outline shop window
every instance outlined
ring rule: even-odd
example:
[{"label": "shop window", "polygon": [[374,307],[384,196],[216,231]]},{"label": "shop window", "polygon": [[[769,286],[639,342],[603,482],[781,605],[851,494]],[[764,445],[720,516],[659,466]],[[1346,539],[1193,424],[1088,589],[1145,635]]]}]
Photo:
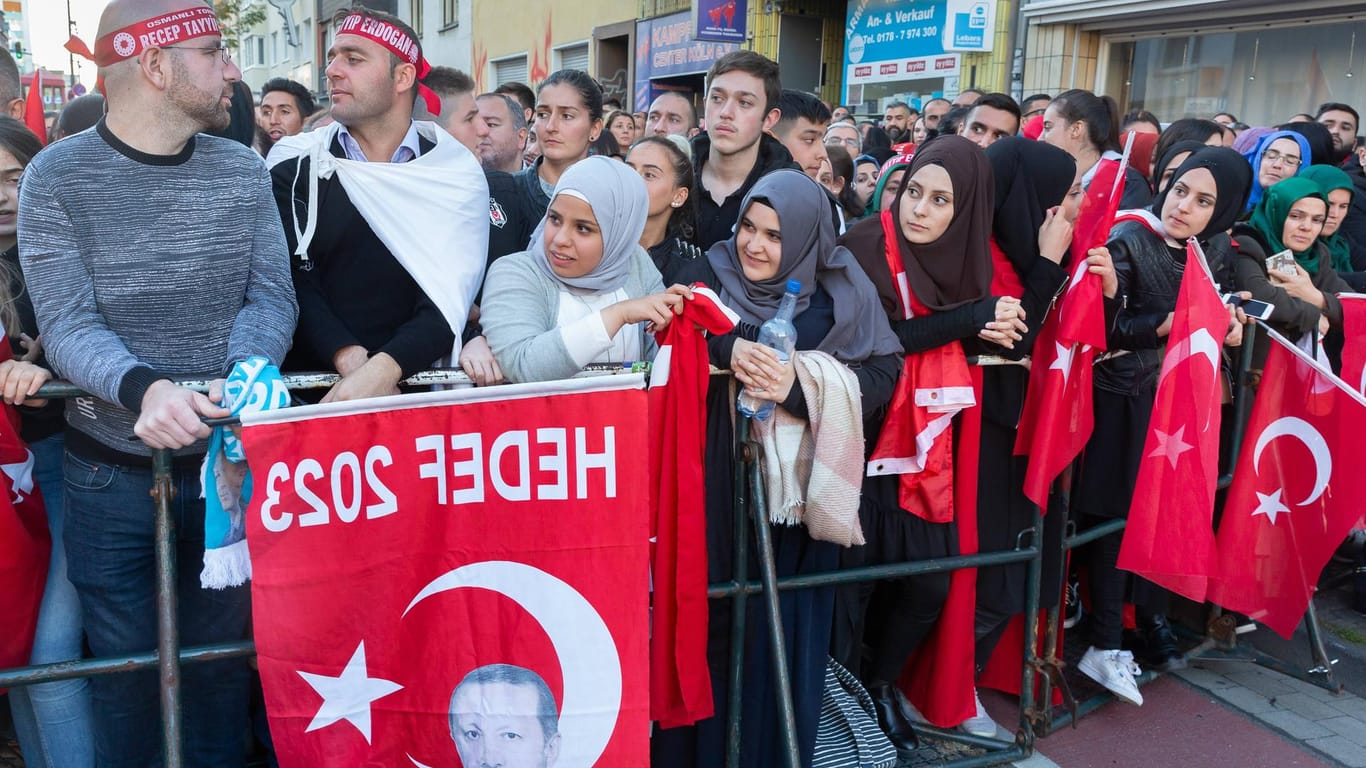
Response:
[{"label": "shop window", "polygon": [[1218,112],[1231,112],[1248,125],[1275,125],[1300,112],[1314,113],[1320,104],[1330,101],[1366,104],[1366,85],[1354,70],[1362,68],[1355,54],[1357,37],[1366,43],[1366,22],[1339,23],[1251,30],[1202,35],[1175,36],[1110,43],[1106,77],[1101,86],[1127,109],[1148,109],[1165,122],[1185,117],[1209,117]]},{"label": "shop window", "polygon": [[442,0],[442,29],[456,26],[458,22],[459,6],[458,0]]},{"label": "shop window", "polygon": [[420,38],[423,34],[423,7],[426,0],[409,0],[409,17],[412,28]]}]

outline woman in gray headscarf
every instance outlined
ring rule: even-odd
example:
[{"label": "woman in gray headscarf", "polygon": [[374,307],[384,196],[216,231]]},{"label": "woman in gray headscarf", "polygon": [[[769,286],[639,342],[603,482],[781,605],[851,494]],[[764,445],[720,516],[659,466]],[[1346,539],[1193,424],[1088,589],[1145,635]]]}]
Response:
[{"label": "woman in gray headscarf", "polygon": [[644,182],[632,168],[609,158],[593,157],[576,162],[558,180],[548,211],[532,236],[528,250],[501,258],[489,268],[484,289],[481,323],[491,350],[508,379],[514,382],[543,381],[570,377],[591,363],[620,363],[651,359],[656,348],[649,330],[664,328],[681,307],[688,289],[677,287],[666,292],[647,252],[638,244],[647,216],[648,198]]}]

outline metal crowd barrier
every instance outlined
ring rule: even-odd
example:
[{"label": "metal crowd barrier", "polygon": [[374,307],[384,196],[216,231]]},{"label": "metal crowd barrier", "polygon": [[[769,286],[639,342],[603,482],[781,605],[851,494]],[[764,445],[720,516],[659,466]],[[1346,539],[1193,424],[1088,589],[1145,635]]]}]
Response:
[{"label": "metal crowd barrier", "polygon": [[[709,585],[708,597],[732,601],[732,622],[730,639],[726,767],[740,768],[742,685],[748,596],[763,596],[786,763],[791,768],[800,768],[794,714],[779,603],[780,590],[814,588],[1022,562],[1028,563],[1019,728],[1012,741],[984,738],[925,725],[916,729],[921,735],[958,742],[987,752],[940,764],[951,768],[970,768],[1008,763],[1031,756],[1036,732],[1044,733],[1055,723],[1050,706],[1051,687],[1060,677],[1061,664],[1056,659],[1059,594],[1046,606],[1045,656],[1036,654],[1041,598],[1044,516],[1036,516],[1034,528],[1021,532],[1017,549],[777,577],[768,516],[751,510],[763,510],[764,487],[757,465],[759,446],[751,440],[749,419],[737,419],[734,470],[734,571],[730,581]],[[0,670],[0,688],[97,675],[114,674],[156,667],[159,671],[165,768],[183,768],[179,665],[254,655],[254,642],[247,640],[181,648],[176,612],[174,524],[169,510],[173,493],[170,451],[154,451],[154,484],[151,491],[156,503],[156,533],[158,642],[156,651]],[[404,383],[413,385],[468,384],[470,380],[458,371],[436,371],[419,374]],[[289,389],[325,389],[339,380],[335,374],[305,374],[284,377]],[[56,398],[85,395],[70,384],[55,382],[44,386],[35,397]],[[1067,550],[1120,528],[1123,521],[1070,537],[1063,545]],[[631,372],[630,366],[595,366],[581,374],[589,376]],[[749,578],[749,528],[752,524],[759,580]],[[982,357],[974,361],[977,365],[1020,364],[999,358]],[[179,381],[184,386],[205,392],[208,381]],[[1035,695],[1036,679],[1041,682],[1039,696]]]}]

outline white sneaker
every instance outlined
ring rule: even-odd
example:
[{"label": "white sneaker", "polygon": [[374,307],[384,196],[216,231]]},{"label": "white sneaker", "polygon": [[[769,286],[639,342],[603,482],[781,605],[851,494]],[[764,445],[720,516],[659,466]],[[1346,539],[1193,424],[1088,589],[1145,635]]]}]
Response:
[{"label": "white sneaker", "polygon": [[1131,652],[1120,650],[1100,650],[1090,647],[1077,666],[1080,671],[1103,686],[1121,700],[1140,706],[1144,703],[1134,678],[1142,672]]},{"label": "white sneaker", "polygon": [[959,725],[957,729],[970,735],[986,738],[996,737],[999,727],[985,709],[975,688],[974,689],[974,698],[976,709],[976,714]]}]

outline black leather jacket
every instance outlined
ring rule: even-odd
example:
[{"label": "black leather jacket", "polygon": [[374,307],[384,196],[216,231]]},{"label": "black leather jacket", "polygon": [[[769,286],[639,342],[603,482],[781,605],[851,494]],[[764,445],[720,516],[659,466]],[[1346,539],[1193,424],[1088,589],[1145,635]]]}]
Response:
[{"label": "black leather jacket", "polygon": [[[1097,388],[1123,395],[1133,395],[1155,389],[1165,349],[1166,337],[1158,337],[1157,330],[1175,308],[1185,265],[1185,246],[1173,248],[1138,222],[1126,221],[1114,226],[1107,244],[1117,273],[1121,306],[1108,335],[1109,352],[1124,350],[1129,353],[1107,358],[1096,364],[1093,381]],[[1232,243],[1228,235],[1221,233],[1210,238],[1203,247],[1216,283],[1226,292],[1231,286]]]}]

